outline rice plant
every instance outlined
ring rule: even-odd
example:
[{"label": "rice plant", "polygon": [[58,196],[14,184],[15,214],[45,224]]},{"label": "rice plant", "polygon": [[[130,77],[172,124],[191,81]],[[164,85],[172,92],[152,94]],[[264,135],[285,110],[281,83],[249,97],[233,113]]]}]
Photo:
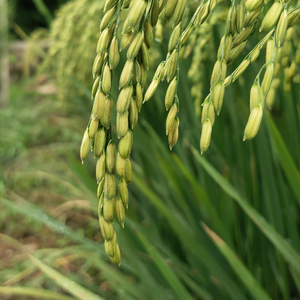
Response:
[{"label": "rice plant", "polygon": [[[92,91],[92,106],[83,96],[85,105],[75,117],[82,123],[87,122],[81,149],[81,158],[89,164],[83,167],[71,154],[59,160],[64,167],[55,167],[51,174],[38,164],[41,171],[29,173],[36,180],[41,177],[64,186],[62,193],[70,198],[74,194],[91,204],[85,207],[92,211],[90,225],[94,231],[98,230],[96,219],[100,217],[101,237],[95,242],[80,234],[34,204],[7,190],[0,203],[7,211],[21,214],[36,224],[42,224],[74,243],[48,252],[41,249],[23,255],[30,258],[22,265],[22,270],[33,267],[52,279],[59,296],[67,294],[82,299],[205,299],[299,299],[300,281],[299,203],[300,199],[299,155],[298,70],[298,42],[297,19],[299,15],[297,3],[268,3],[249,1],[216,2],[152,1],[137,0],[130,2],[73,1],[63,7],[51,31],[57,41],[51,45],[48,63],[58,76],[58,82],[66,96],[78,93],[78,81],[88,86],[88,77],[94,76]],[[19,290],[14,287],[0,288],[0,293],[45,293],[42,297],[52,297],[50,290],[41,285],[33,286],[29,281]],[[63,267],[56,264],[58,258],[73,259],[83,260],[74,273],[63,277]],[[96,171],[88,154],[91,146],[97,159]],[[109,281],[109,289],[99,288],[100,282]],[[96,47],[97,54],[92,68],[91,53]],[[89,36],[94,38],[85,44],[89,51],[80,43]],[[120,268],[106,261],[105,252]],[[89,120],[85,120],[89,108],[91,112]],[[119,219],[120,227],[114,220],[114,214]],[[71,281],[76,282],[74,289],[70,289]],[[84,130],[76,127],[76,135]],[[93,278],[94,282],[87,280],[86,274]],[[5,243],[14,243],[4,236]],[[20,170],[16,170],[14,176],[19,176]],[[51,57],[59,58],[51,63]],[[125,210],[129,206],[125,222]],[[57,175],[63,170],[64,177]],[[97,46],[96,35],[100,36]]]}]

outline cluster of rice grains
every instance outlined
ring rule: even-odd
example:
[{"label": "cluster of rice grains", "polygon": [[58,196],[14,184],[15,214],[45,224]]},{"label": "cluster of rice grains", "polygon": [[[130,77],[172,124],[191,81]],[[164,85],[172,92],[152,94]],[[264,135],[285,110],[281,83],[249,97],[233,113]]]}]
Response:
[{"label": "cluster of rice grains", "polygon": [[[250,92],[250,114],[244,132],[244,140],[254,138],[258,132],[263,114],[264,104],[270,109],[273,104],[276,90],[280,83],[280,79],[278,77],[281,67],[284,67],[285,73],[284,88],[287,92],[290,88],[291,81],[296,74],[296,65],[298,58],[290,64],[289,57],[292,47],[292,43],[294,30],[293,26],[300,16],[300,9],[299,5],[292,8],[289,1],[274,1],[274,3],[265,5],[269,1],[257,0],[232,0],[228,13],[226,22],[224,35],[221,40],[217,54],[218,58],[214,66],[211,77],[210,86],[210,93],[203,102],[202,115],[202,131],[200,141],[200,145],[201,153],[207,150],[210,144],[212,129],[215,119],[215,114],[219,115],[221,110],[224,96],[225,88],[239,78],[249,65],[257,59],[262,48],[266,46],[266,56],[265,63],[259,71],[255,79]],[[255,31],[264,32],[264,36],[246,57],[242,61],[232,74],[226,77],[227,65],[234,61],[246,46],[248,40]]]},{"label": "cluster of rice grains", "polygon": [[[204,0],[196,7],[187,0],[106,0],[103,17],[100,26],[100,35],[97,46],[97,52],[92,71],[94,82],[92,89],[92,99],[94,103],[90,119],[82,141],[80,154],[83,162],[91,148],[97,160],[96,169],[96,177],[98,185],[97,195],[99,199],[99,216],[101,232],[105,240],[105,251],[113,262],[120,265],[121,255],[113,225],[115,214],[122,226],[124,226],[125,210],[128,206],[128,191],[127,186],[131,181],[132,171],[130,157],[133,141],[133,130],[137,124],[142,104],[152,97],[161,81],[166,80],[168,85],[165,97],[165,107],[168,112],[166,119],[166,133],[171,150],[178,138],[179,120],[179,99],[177,93],[179,78],[179,58],[187,55],[193,50],[199,53],[205,48],[201,40],[206,33],[211,34],[212,24],[207,23],[201,26],[213,12],[217,2],[216,0]],[[230,76],[226,77],[227,65],[234,61],[245,47],[248,39],[257,28],[258,20],[261,16],[264,4],[263,0],[232,0],[228,13],[224,35],[220,43],[210,82],[210,93],[203,102],[202,117],[202,130],[200,142],[201,153],[208,149],[216,114],[220,113],[226,86],[234,82],[259,55],[262,48],[266,46],[266,62],[259,72],[251,89],[250,98],[250,115],[245,130],[244,139],[250,139],[256,135],[262,118],[264,103],[271,107],[278,84],[278,65],[283,64],[287,73],[286,87],[295,73],[295,65],[289,66],[289,54],[292,37],[292,26],[299,17],[299,10],[298,6],[288,11],[288,3],[276,1],[269,9],[261,23],[260,31],[270,30],[245,58]],[[152,46],[154,37],[157,41],[162,39],[163,26],[169,23],[171,28],[166,58],[158,66],[146,91],[146,79],[149,62],[149,50]],[[120,60],[120,51],[126,50],[126,60],[119,78],[119,99],[111,99],[112,74]],[[112,126],[112,114],[116,110],[116,125]],[[213,48],[211,42],[205,50],[211,53]],[[114,129],[119,141],[117,147],[114,139]],[[265,72],[261,82],[261,72]],[[278,59],[281,51],[281,60]],[[198,62],[203,63],[199,58]]]},{"label": "cluster of rice grains", "polygon": [[[187,0],[106,0],[103,17],[100,26],[100,35],[97,46],[97,52],[92,71],[94,82],[92,89],[92,99],[94,103],[89,123],[84,134],[80,151],[82,163],[91,149],[97,159],[96,170],[96,177],[98,185],[97,194],[99,198],[99,218],[101,231],[105,241],[105,251],[113,262],[120,265],[121,256],[119,246],[116,240],[116,233],[113,227],[114,218],[115,214],[122,226],[124,226],[125,210],[128,206],[128,191],[127,186],[131,181],[132,171],[130,157],[133,141],[133,131],[138,121],[138,115],[144,102],[148,101],[152,97],[160,82],[166,79],[169,84],[165,98],[165,106],[168,112],[166,123],[166,128],[170,149],[174,146],[178,139],[179,117],[179,100],[177,96],[177,88],[179,76],[179,58],[181,47],[185,44],[196,27],[204,22],[216,5],[215,1],[204,1],[199,5],[184,31],[182,22],[187,6]],[[156,39],[159,40],[162,33],[162,25],[165,21],[172,25],[172,33],[169,40],[166,60],[160,63],[147,90],[143,96],[149,62],[149,49],[152,45],[155,31]],[[119,51],[127,50],[125,63],[119,79],[119,94],[116,104],[116,126],[112,127],[111,121],[115,101],[111,97],[112,71],[118,66],[120,59]],[[119,140],[117,148],[111,131],[115,128]],[[118,31],[120,23],[122,28]]]}]

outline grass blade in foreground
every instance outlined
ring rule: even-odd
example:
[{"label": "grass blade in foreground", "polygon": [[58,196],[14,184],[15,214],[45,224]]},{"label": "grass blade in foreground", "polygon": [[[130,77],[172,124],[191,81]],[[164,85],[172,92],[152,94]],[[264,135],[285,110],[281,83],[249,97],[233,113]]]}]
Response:
[{"label": "grass blade in foreground", "polygon": [[235,200],[249,217],[259,228],[270,241],[289,263],[293,266],[296,271],[300,274],[300,257],[299,255],[290,244],[286,243],[281,235],[279,235],[271,225],[251,206],[225,178],[217,172],[215,168],[203,158],[200,154],[194,147],[190,146],[191,149],[196,159],[207,172],[225,192]]},{"label": "grass blade in foreground", "polygon": [[292,189],[297,200],[300,206],[300,175],[294,162],[281,136],[269,114],[267,114],[266,118],[272,142],[277,151],[278,156],[281,166],[288,181]]},{"label": "grass blade in foreground", "polygon": [[176,292],[180,299],[187,300],[191,300],[193,299],[189,294],[188,292],[182,284],[174,274],[171,269],[167,266],[162,258],[151,243],[146,239],[146,237],[139,232],[137,230],[137,234],[142,243],[149,254],[150,254],[157,266],[165,277],[168,282],[175,292]]},{"label": "grass blade in foreground", "polygon": [[10,296],[15,295],[19,295],[24,297],[27,296],[34,298],[40,299],[59,300],[75,300],[75,298],[66,296],[53,291],[45,290],[36,288],[28,287],[1,287],[0,285],[0,295],[6,295]]},{"label": "grass blade in foreground", "polygon": [[249,271],[225,242],[211,230],[202,222],[202,226],[208,235],[220,251],[225,257],[235,272],[248,290],[252,295],[254,299],[263,300],[271,300],[270,296],[265,292],[257,281],[252,275]]},{"label": "grass blade in foreground", "polygon": [[46,265],[39,260],[32,256],[30,256],[31,261],[43,272],[59,285],[60,287],[69,293],[80,299],[85,300],[104,300],[104,299],[88,290],[84,288],[78,284],[64,276],[60,273]]}]

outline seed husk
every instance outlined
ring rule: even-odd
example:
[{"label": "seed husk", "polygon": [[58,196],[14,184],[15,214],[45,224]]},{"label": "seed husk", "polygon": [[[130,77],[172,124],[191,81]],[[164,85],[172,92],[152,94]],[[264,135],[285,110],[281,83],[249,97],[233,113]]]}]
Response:
[{"label": "seed husk", "polygon": [[277,1],[273,3],[273,4],[268,11],[264,17],[261,24],[259,31],[267,30],[274,26],[277,22],[281,13],[283,6],[281,2]]},{"label": "seed husk", "polygon": [[241,3],[240,1],[236,7],[236,28],[238,33],[242,33],[241,32],[244,26],[245,18],[245,13],[244,8],[242,2]]},{"label": "seed husk", "polygon": [[169,61],[168,67],[167,70],[167,80],[168,82],[173,79],[176,73],[178,60],[178,49],[174,50],[170,56]]},{"label": "seed husk", "polygon": [[261,87],[255,82],[252,86],[250,92],[250,110],[251,112],[253,108],[257,106],[262,99],[261,100],[261,95],[263,98],[262,90],[261,92]]},{"label": "seed husk", "polygon": [[127,60],[125,64],[121,74],[120,76],[119,85],[119,89],[121,89],[130,83],[131,79],[132,79],[133,73],[134,62],[129,60]]},{"label": "seed husk", "polygon": [[119,152],[117,155],[116,164],[116,170],[118,175],[122,178],[126,177],[125,176],[126,160],[126,159],[121,156]]},{"label": "seed husk", "polygon": [[208,148],[210,144],[212,130],[212,126],[211,121],[207,118],[204,122],[202,126],[202,129],[200,141],[200,149],[202,155]]},{"label": "seed husk", "polygon": [[253,51],[250,58],[251,63],[252,63],[256,60],[260,53],[260,48],[258,47],[256,47]]},{"label": "seed husk", "polygon": [[119,266],[120,266],[121,262],[121,256],[120,249],[118,244],[116,244],[116,251],[114,257],[110,257],[111,261]]},{"label": "seed husk", "polygon": [[124,204],[123,203],[120,197],[118,197],[115,202],[115,209],[118,220],[123,228],[124,228],[125,212]]},{"label": "seed husk", "polygon": [[164,17],[167,21],[173,16],[176,6],[178,2],[178,0],[168,0],[166,4],[164,13]]},{"label": "seed husk", "polygon": [[114,140],[110,140],[106,148],[106,169],[109,173],[113,174],[115,170],[116,158],[116,147],[114,142],[112,141]]},{"label": "seed husk", "polygon": [[295,10],[290,12],[288,15],[288,27],[290,27],[294,25],[298,20],[300,16],[300,10],[299,8]]},{"label": "seed husk", "polygon": [[110,69],[112,69],[116,68],[119,63],[120,59],[120,56],[118,46],[118,40],[116,36],[114,36],[111,43],[109,51],[109,63]]},{"label": "seed husk", "polygon": [[171,53],[172,53],[176,46],[178,42],[181,32],[181,23],[179,23],[173,30],[169,40],[168,47],[168,52]]},{"label": "seed husk", "polygon": [[128,130],[126,134],[120,139],[118,147],[118,151],[123,158],[128,158],[130,155],[132,147],[133,141],[133,137],[132,130]]},{"label": "seed husk", "polygon": [[240,44],[234,48],[232,48],[230,52],[227,60],[227,64],[229,64],[233,62],[239,55],[243,50],[245,47],[247,43],[247,41],[244,41],[244,42]]},{"label": "seed husk", "polygon": [[264,2],[263,0],[247,0],[245,4],[246,8],[249,12],[251,12],[259,8]]},{"label": "seed husk", "polygon": [[251,112],[244,131],[244,135],[243,140],[250,139],[254,138],[256,135],[260,126],[261,121],[263,113],[262,105],[260,104],[258,104]]},{"label": "seed husk", "polygon": [[157,0],[153,0],[153,3],[152,8],[150,14],[150,20],[152,27],[155,27],[157,23],[159,14],[160,13],[159,10],[159,1]]},{"label": "seed husk", "polygon": [[267,41],[266,50],[266,62],[268,62],[272,60],[273,55],[274,51],[276,51],[275,47],[274,38],[272,37]]},{"label": "seed husk", "polygon": [[120,45],[120,51],[122,51],[128,48],[131,42],[133,37],[133,33],[131,32],[127,34],[123,34],[121,38]]},{"label": "seed husk", "polygon": [[223,82],[222,81],[218,81],[220,82],[216,83],[212,91],[211,96],[211,100],[212,102],[217,115],[219,115],[220,112],[222,107],[225,90],[225,86]]},{"label": "seed husk", "polygon": [[136,105],[137,103],[138,112],[140,112],[142,107],[143,100],[143,96],[142,87],[139,81],[136,86]]},{"label": "seed husk", "polygon": [[213,103],[208,99],[208,101],[204,101],[202,109],[201,123],[203,126],[204,121],[208,118],[211,122],[212,126],[214,125],[215,119],[215,111]]},{"label": "seed husk", "polygon": [[254,32],[255,26],[249,26],[251,27],[244,28],[241,32],[240,34],[236,35],[236,36],[233,41],[232,46],[233,47],[235,47],[242,43],[250,37]]},{"label": "seed husk", "polygon": [[85,159],[87,156],[89,152],[90,146],[90,141],[88,129],[86,129],[85,133],[84,133],[81,145],[80,152],[80,157],[83,165]]},{"label": "seed husk", "polygon": [[108,241],[109,240],[113,239],[114,235],[114,233],[113,224],[108,222],[104,219],[103,215],[100,215],[99,220],[101,232],[104,239]]},{"label": "seed husk", "polygon": [[250,59],[247,59],[243,61],[238,67],[235,72],[233,76],[232,81],[233,82],[240,76],[242,75],[245,70],[246,70],[250,63]]},{"label": "seed husk", "polygon": [[111,9],[107,11],[103,17],[101,22],[100,25],[100,31],[102,31],[110,24],[108,23],[115,21],[112,18],[116,10],[116,7],[112,7]]},{"label": "seed husk", "polygon": [[276,90],[272,88],[271,88],[268,93],[267,97],[266,98],[266,104],[268,108],[268,109],[272,109],[274,103],[276,92]]},{"label": "seed husk", "polygon": [[117,112],[122,113],[124,113],[128,111],[129,109],[131,99],[133,92],[133,87],[131,84],[127,86],[120,91],[119,96],[117,102]]},{"label": "seed husk", "polygon": [[256,9],[246,14],[245,18],[245,22],[244,26],[246,27],[250,27],[251,26],[255,24],[253,23],[255,23],[262,12],[263,10],[263,6],[261,6]]},{"label": "seed husk", "polygon": [[116,233],[114,232],[113,238],[110,240],[105,240],[104,247],[105,245],[105,251],[108,256],[113,257],[114,257],[116,250]]},{"label": "seed husk", "polygon": [[107,26],[102,32],[99,38],[97,46],[97,54],[100,55],[104,53],[107,49],[109,44],[109,29]]},{"label": "seed husk", "polygon": [[137,55],[142,45],[144,37],[144,35],[143,31],[138,31],[135,35],[127,51],[127,60],[133,60]]},{"label": "seed husk", "polygon": [[146,9],[147,3],[146,1],[142,0],[138,0],[132,8],[129,13],[127,19],[128,17],[128,24],[133,28],[139,27],[138,26],[143,16]]},{"label": "seed husk", "polygon": [[107,199],[111,199],[115,197],[116,189],[116,183],[115,179],[114,174],[105,173],[104,190],[104,195]]},{"label": "seed husk", "polygon": [[128,123],[129,120],[128,119],[129,112],[128,111],[123,114],[119,113],[117,113],[117,122],[116,120],[117,126],[117,134],[119,139],[125,135],[129,128]]},{"label": "seed husk", "polygon": [[92,89],[91,98],[93,100],[99,87],[100,77],[101,76],[97,76],[95,80],[94,81]]},{"label": "seed husk", "polygon": [[108,63],[106,63],[104,67],[103,73],[102,84],[102,89],[105,94],[109,94],[111,89],[111,73],[110,69],[108,65]]},{"label": "seed husk", "polygon": [[96,133],[98,128],[99,120],[95,119],[92,119],[89,126],[89,137],[92,139],[94,139]]},{"label": "seed husk", "polygon": [[138,109],[136,100],[132,99],[131,100],[129,110],[129,127],[132,129],[134,129],[137,124],[138,120]]},{"label": "seed husk", "polygon": [[219,78],[219,76],[221,80],[224,81],[226,74],[227,68],[226,61],[223,59],[218,59],[215,64],[212,72],[211,79],[211,86],[212,86],[216,83]]},{"label": "seed husk", "polygon": [[176,116],[173,127],[172,128],[169,133],[168,137],[169,147],[171,151],[173,147],[176,143],[178,139],[179,131],[179,118],[177,117]]},{"label": "seed husk", "polygon": [[143,42],[141,47],[140,50],[141,58],[143,66],[147,71],[149,67],[149,52],[147,46],[145,42]]},{"label": "seed husk", "polygon": [[147,101],[152,97],[156,90],[158,86],[159,82],[157,79],[153,79],[146,92],[144,97],[144,101],[142,102],[146,102]]},{"label": "seed husk", "polygon": [[[152,46],[153,40],[153,28],[150,21],[148,19],[145,24],[144,33],[144,40],[148,48],[150,48]],[[156,2],[156,1],[157,0],[153,1]],[[153,4],[154,6],[154,3]]]},{"label": "seed husk", "polygon": [[218,56],[219,58],[222,54],[223,47],[224,47],[223,56],[223,58],[227,61],[228,58],[230,54],[232,47],[232,35],[230,34],[227,35],[222,37],[218,51],[217,57]]},{"label": "seed husk", "polygon": [[102,113],[100,117],[101,124],[106,128],[109,129],[109,128],[111,124],[111,120],[113,105],[113,101],[111,97],[109,96],[105,98],[105,100],[104,107]]},{"label": "seed husk", "polygon": [[96,157],[99,157],[103,151],[106,144],[106,132],[103,128],[99,128],[101,129],[98,129],[95,135],[94,146],[94,152]]},{"label": "seed husk", "polygon": [[284,9],[279,19],[278,23],[276,27],[275,34],[276,43],[278,47],[281,47],[284,41],[287,30],[288,22],[288,16],[287,9]]},{"label": "seed husk", "polygon": [[174,101],[175,94],[177,85],[177,77],[174,77],[174,78],[170,83],[166,92],[165,99],[165,106],[166,110],[169,110]]},{"label": "seed husk", "polygon": [[187,0],[179,0],[176,6],[173,16],[173,27],[178,25],[182,20],[183,14],[184,13],[187,2]]},{"label": "seed husk", "polygon": [[104,183],[104,177],[103,177],[98,184],[97,193],[97,197],[100,198],[103,193]]},{"label": "seed husk", "polygon": [[129,158],[127,160],[126,158],[125,169],[125,174],[124,179],[127,184],[129,184],[131,182],[132,178],[132,171],[131,162]]},{"label": "seed husk", "polygon": [[97,77],[95,76],[99,76],[103,65],[105,55],[104,54],[104,53],[101,54],[96,56],[96,57],[94,61],[92,72],[93,78],[94,79]]},{"label": "seed husk", "polygon": [[266,96],[269,90],[273,77],[274,67],[274,63],[273,65],[272,63],[268,65],[263,78],[261,86],[263,92],[265,96]]},{"label": "seed husk", "polygon": [[166,120],[166,134],[167,136],[174,125],[174,122],[176,117],[178,113],[179,112],[178,107],[176,103],[174,103],[170,109]]},{"label": "seed husk", "polygon": [[110,9],[116,4],[117,0],[106,0],[104,7],[104,12],[106,12]]},{"label": "seed husk", "polygon": [[104,197],[103,208],[103,215],[104,217],[107,222],[113,222],[114,218],[115,211],[114,206],[114,202],[115,202],[114,198],[112,199],[106,199],[105,195]]},{"label": "seed husk", "polygon": [[105,174],[105,156],[104,152],[103,152],[98,159],[96,165],[96,178],[98,184],[103,178]]},{"label": "seed husk", "polygon": [[[123,203],[126,208],[128,208],[128,199],[129,199],[128,195],[128,191],[127,184],[124,180],[125,179],[121,178],[119,180],[118,189]],[[124,158],[124,168],[122,174],[125,174],[125,167],[126,161]],[[124,177],[123,175],[122,177]]]},{"label": "seed husk", "polygon": [[105,103],[105,94],[100,90],[98,90],[95,96],[93,108],[93,112],[94,118],[99,119],[100,119],[101,116],[104,109]]}]

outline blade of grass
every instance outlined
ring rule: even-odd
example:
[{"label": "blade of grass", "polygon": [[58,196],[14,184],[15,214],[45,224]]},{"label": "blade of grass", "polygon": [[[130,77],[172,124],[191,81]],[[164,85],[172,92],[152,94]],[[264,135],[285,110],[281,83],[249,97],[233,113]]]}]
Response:
[{"label": "blade of grass", "polygon": [[231,299],[235,299],[239,300],[246,299],[240,289],[230,277],[223,268],[216,260],[213,256],[211,252],[203,245],[199,241],[199,237],[196,237],[194,233],[180,217],[178,217],[178,213],[166,206],[156,194],[145,184],[145,180],[143,180],[133,172],[133,181],[134,185],[138,187],[143,194],[156,206],[157,210],[164,215],[169,222],[173,229],[177,234],[181,241],[186,247],[190,249],[191,253],[196,257],[198,261],[202,263],[208,268],[212,275],[222,282],[224,287],[231,297]]},{"label": "blade of grass", "polygon": [[294,281],[297,289],[300,295],[300,277],[298,273],[294,271],[294,269],[290,266],[289,265],[289,269],[293,278]]},{"label": "blade of grass", "polygon": [[183,285],[174,274],[172,270],[168,267],[163,259],[154,247],[147,239],[144,235],[137,231],[136,232],[136,233],[145,248],[150,255],[161,272],[169,283],[170,285],[179,297],[181,299],[187,300],[191,300],[193,299]]},{"label": "blade of grass", "polygon": [[221,188],[238,203],[245,212],[259,228],[288,262],[292,264],[300,275],[300,256],[294,249],[291,245],[285,242],[282,236],[280,236],[268,222],[248,203],[246,199],[242,197],[234,187],[221,175],[216,171],[214,167],[207,162],[194,147],[190,146],[191,149],[196,159]]},{"label": "blade of grass", "polygon": [[271,138],[273,144],[279,159],[281,166],[292,189],[297,200],[300,206],[300,175],[294,162],[281,136],[269,114],[266,114],[266,118]]},{"label": "blade of grass", "polygon": [[49,28],[51,24],[53,19],[51,13],[46,5],[43,0],[32,0],[34,3],[37,9],[43,16],[48,24]]},{"label": "blade of grass", "polygon": [[0,285],[0,294],[5,295],[11,296],[14,295],[18,295],[24,297],[30,297],[39,299],[60,300],[75,300],[75,298],[62,295],[56,292],[37,288],[27,287],[1,287]]},{"label": "blade of grass", "polygon": [[86,289],[77,283],[69,279],[57,271],[46,265],[36,258],[32,256],[29,256],[32,262],[44,273],[54,281],[63,289],[69,293],[80,299],[85,300],[104,300],[104,298],[103,298],[98,295],[97,295]]},{"label": "blade of grass", "polygon": [[254,299],[263,300],[271,300],[270,296],[263,290],[259,283],[252,275],[249,271],[236,255],[224,241],[211,230],[202,222],[202,226],[208,235],[212,240],[217,247],[224,256],[235,272],[239,278],[244,284],[245,286],[252,295]]}]

